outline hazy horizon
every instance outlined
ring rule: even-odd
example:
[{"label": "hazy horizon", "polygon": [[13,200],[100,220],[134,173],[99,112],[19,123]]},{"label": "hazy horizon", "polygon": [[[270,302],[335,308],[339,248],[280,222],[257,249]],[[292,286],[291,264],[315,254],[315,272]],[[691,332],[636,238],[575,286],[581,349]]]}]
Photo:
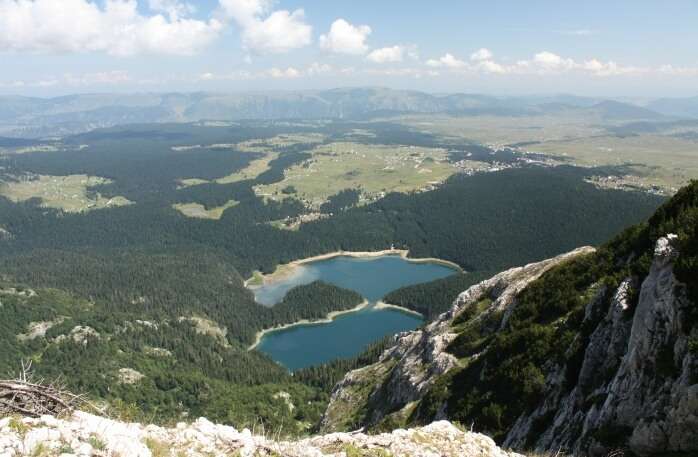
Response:
[{"label": "hazy horizon", "polygon": [[508,93],[503,91],[497,92],[459,90],[446,91],[414,89],[375,85],[356,85],[330,86],[325,87],[298,89],[234,89],[213,89],[209,90],[197,89],[169,90],[137,90],[119,89],[99,91],[69,91],[52,94],[39,93],[27,94],[18,92],[14,93],[0,93],[0,97],[19,97],[43,99],[49,99],[74,96],[101,96],[118,95],[129,96],[144,95],[193,94],[198,93],[228,95],[261,94],[307,93],[365,89],[376,89],[401,92],[412,92],[421,93],[436,97],[443,97],[455,95],[461,95],[482,96],[505,99],[510,98],[514,99],[518,98],[575,97],[584,99],[613,100],[633,102],[649,101],[659,99],[687,99],[698,98],[698,90],[694,92],[687,92],[682,95],[659,95],[633,94],[629,95],[611,94],[586,94],[571,92],[514,92]]}]

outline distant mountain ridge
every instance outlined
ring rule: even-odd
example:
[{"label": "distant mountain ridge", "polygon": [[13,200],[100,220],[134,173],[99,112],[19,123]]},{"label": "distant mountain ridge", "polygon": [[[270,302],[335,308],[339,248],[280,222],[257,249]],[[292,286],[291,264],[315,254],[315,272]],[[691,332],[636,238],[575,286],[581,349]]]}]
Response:
[{"label": "distant mountain ridge", "polygon": [[367,87],[309,91],[226,93],[204,92],[180,93],[100,94],[81,94],[49,98],[10,96],[0,97],[0,136],[34,138],[74,134],[97,128],[134,123],[183,122],[206,120],[278,119],[357,119],[405,113],[513,116],[556,113],[563,109],[597,114],[608,120],[655,120],[667,115],[698,116],[698,103],[697,99],[682,99],[672,102],[658,100],[643,107],[627,103],[599,98],[564,95],[533,97],[501,97],[467,93],[435,95],[424,92]]},{"label": "distant mountain ridge", "polygon": [[646,108],[659,113],[672,116],[683,117],[698,118],[698,96],[694,97],[688,98],[664,98],[655,100],[647,104]]}]

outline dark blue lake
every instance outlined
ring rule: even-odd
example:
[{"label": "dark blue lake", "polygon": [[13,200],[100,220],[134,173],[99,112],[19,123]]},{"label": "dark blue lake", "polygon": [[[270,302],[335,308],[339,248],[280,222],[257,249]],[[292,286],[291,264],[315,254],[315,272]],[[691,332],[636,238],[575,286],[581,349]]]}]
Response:
[{"label": "dark blue lake", "polygon": [[256,302],[269,306],[281,301],[287,292],[295,286],[307,284],[319,280],[344,288],[356,291],[371,302],[376,302],[392,291],[405,286],[441,278],[451,275],[455,272],[454,268],[439,263],[429,262],[413,262],[396,255],[387,255],[379,257],[364,258],[345,256],[341,256],[300,265],[293,274],[277,282],[259,287],[254,290]]},{"label": "dark blue lake", "polygon": [[[391,308],[377,309],[372,305],[359,311],[343,314],[327,323],[299,325],[265,334],[256,348],[291,370],[319,364],[338,358],[348,358],[358,354],[369,344],[387,335],[417,328],[423,322],[419,316]],[[362,258],[343,256],[300,265],[295,273],[275,283],[263,286],[255,290],[255,296],[258,302],[270,306],[281,300],[287,291],[296,286],[319,280],[358,292],[372,304],[380,300],[388,293],[398,288],[445,277],[455,273],[455,269],[446,265],[428,262],[423,263],[411,262],[394,254],[371,258]]]}]

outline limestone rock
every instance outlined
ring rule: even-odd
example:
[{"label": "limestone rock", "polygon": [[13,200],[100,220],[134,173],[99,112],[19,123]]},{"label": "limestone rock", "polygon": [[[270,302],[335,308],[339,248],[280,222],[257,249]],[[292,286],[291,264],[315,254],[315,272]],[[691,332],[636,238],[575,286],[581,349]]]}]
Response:
[{"label": "limestone rock", "polygon": [[371,436],[359,433],[337,433],[312,437],[297,441],[276,441],[254,435],[247,429],[239,431],[232,427],[212,423],[203,417],[190,424],[180,423],[172,428],[121,422],[76,411],[69,419],[62,419],[46,416],[36,419],[0,419],[0,456],[68,455],[83,456],[119,456],[140,457],[185,455],[193,457],[238,455],[244,457],[276,455],[286,457],[330,456],[341,457],[359,452],[363,455],[386,455],[412,457],[523,457],[517,454],[502,450],[487,436],[463,431],[447,421],[436,422],[424,427]]},{"label": "limestone rock", "polygon": [[[588,331],[582,343],[582,363],[574,369],[579,374],[569,378],[566,364],[552,361],[543,368],[545,377],[543,394],[534,407],[517,418],[504,437],[502,447],[547,452],[563,451],[574,455],[605,456],[620,443],[638,456],[661,454],[698,455],[698,356],[695,352],[698,331],[690,322],[692,310],[697,304],[688,301],[685,288],[673,273],[673,261],[677,258],[676,235],[670,234],[656,241],[652,263],[646,278],[627,277],[612,291],[604,284],[595,284],[588,291],[582,326]],[[487,315],[498,316],[490,321],[504,330],[517,303],[517,296],[533,281],[554,266],[575,256],[592,252],[592,248],[583,248],[556,258],[503,272],[470,288],[459,296],[450,310],[422,329],[398,335],[376,364],[350,373],[335,387],[323,423],[323,430],[334,430],[334,418],[360,411],[364,417],[355,426],[371,428],[388,423],[410,423],[410,414],[435,381],[458,365],[458,360],[443,351],[456,336],[454,319],[465,310],[472,309],[477,313],[472,319],[487,323]],[[431,419],[444,418],[446,404]],[[363,397],[353,394],[358,390],[364,392]],[[385,376],[374,376],[382,370]]]},{"label": "limestone rock", "polygon": [[[353,402],[355,409],[367,405],[370,412],[363,425],[375,424],[388,415],[401,410],[420,398],[438,377],[454,367],[457,362],[455,357],[445,352],[446,347],[457,336],[452,329],[453,319],[463,310],[474,305],[487,294],[494,299],[487,312],[504,312],[503,320],[508,319],[508,312],[517,294],[546,271],[558,264],[576,256],[593,252],[594,248],[584,247],[551,259],[508,270],[469,288],[458,296],[452,308],[422,329],[396,335],[394,345],[383,353],[378,363],[371,367],[363,368],[350,373],[333,391],[328,409],[322,422],[322,431],[330,431],[338,428],[333,418],[346,416],[347,405]],[[368,401],[353,396],[349,387],[361,383],[372,384]],[[389,367],[390,372],[388,377],[375,376],[376,371],[386,371]]]}]

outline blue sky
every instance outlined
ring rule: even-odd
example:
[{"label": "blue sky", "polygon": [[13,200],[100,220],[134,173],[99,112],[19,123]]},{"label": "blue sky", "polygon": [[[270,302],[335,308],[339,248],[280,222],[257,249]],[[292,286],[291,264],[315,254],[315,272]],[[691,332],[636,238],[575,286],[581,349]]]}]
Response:
[{"label": "blue sky", "polygon": [[498,94],[535,94],[565,92],[587,95],[628,96],[698,96],[698,2],[689,0],[588,1],[584,2],[533,0],[462,1],[326,0],[0,0],[0,92],[44,96],[81,92],[134,92],[192,90],[242,91],[259,90],[318,89],[341,86],[374,85],[439,92],[478,92]]}]

